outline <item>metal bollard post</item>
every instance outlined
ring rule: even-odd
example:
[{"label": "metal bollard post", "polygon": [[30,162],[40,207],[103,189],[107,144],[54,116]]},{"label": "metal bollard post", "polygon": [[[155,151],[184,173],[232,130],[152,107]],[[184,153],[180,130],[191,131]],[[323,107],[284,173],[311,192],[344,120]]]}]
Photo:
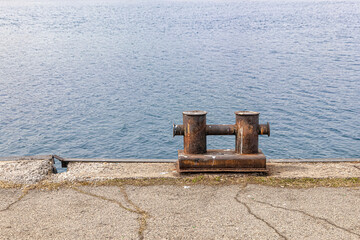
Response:
[{"label": "metal bollard post", "polygon": [[206,153],[206,116],[207,112],[203,111],[187,111],[183,113],[183,119],[184,141],[184,153],[189,154],[201,154]]},{"label": "metal bollard post", "polygon": [[258,135],[259,117],[259,113],[250,111],[235,111],[236,117],[236,127],[237,129],[235,149],[236,153],[241,154],[254,154],[258,153]]},{"label": "metal bollard post", "polygon": [[236,119],[236,129],[235,152],[239,154],[256,154],[259,152],[258,145],[258,135],[266,135],[270,136],[270,128],[269,123],[265,124],[259,124],[259,114],[261,113],[250,111],[235,111]]}]

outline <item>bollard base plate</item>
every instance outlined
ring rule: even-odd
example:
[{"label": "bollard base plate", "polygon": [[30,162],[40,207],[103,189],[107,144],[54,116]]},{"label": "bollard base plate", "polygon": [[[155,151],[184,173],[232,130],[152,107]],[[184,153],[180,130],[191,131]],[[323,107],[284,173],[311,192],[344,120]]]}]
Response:
[{"label": "bollard base plate", "polygon": [[259,148],[259,153],[255,154],[239,154],[235,153],[235,150],[227,149],[229,150],[216,149],[212,149],[203,154],[185,154],[183,149],[178,151],[177,172],[181,173],[190,172],[259,172],[266,173],[269,171],[266,167],[266,157]]}]

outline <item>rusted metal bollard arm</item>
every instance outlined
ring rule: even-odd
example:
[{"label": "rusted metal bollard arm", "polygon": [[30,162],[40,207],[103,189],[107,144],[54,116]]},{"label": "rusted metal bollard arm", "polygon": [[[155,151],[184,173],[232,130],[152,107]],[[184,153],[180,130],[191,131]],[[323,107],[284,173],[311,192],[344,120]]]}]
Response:
[{"label": "rusted metal bollard arm", "polygon": [[[206,125],[206,135],[235,135],[236,133],[236,126],[234,125],[229,125],[224,124],[220,125]],[[184,126],[182,125],[177,125],[173,124],[173,137],[177,135],[184,135]]]},{"label": "rusted metal bollard arm", "polygon": [[[206,135],[236,135],[237,131],[237,129],[236,125],[219,124],[217,125],[206,125]],[[270,126],[268,122],[266,123],[268,124],[260,124],[258,130],[258,134],[261,135],[266,135],[270,136]],[[173,124],[173,138],[177,135],[184,135],[184,127],[183,125],[179,125]]]},{"label": "rusted metal bollard arm", "polygon": [[270,126],[268,121],[267,124],[261,124],[259,125],[258,134],[261,135],[268,135],[269,138],[270,134]]}]

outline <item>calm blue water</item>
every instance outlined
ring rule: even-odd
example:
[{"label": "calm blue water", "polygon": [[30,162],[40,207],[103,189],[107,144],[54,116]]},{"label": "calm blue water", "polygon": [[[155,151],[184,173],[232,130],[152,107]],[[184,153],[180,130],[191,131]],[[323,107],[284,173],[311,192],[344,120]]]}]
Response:
[{"label": "calm blue water", "polygon": [[[110,1],[0,0],[0,156],[18,155],[57,154],[64,157],[145,158],[177,158],[177,149],[182,149],[182,137],[172,138],[172,123],[182,124],[182,110],[208,110],[207,124],[230,124],[235,122],[234,110],[249,110],[261,112],[260,123],[271,123],[271,137],[260,136],[260,146],[269,158],[360,157],[360,1],[247,1],[152,0]],[[208,136],[208,148],[234,148],[234,136]]]}]

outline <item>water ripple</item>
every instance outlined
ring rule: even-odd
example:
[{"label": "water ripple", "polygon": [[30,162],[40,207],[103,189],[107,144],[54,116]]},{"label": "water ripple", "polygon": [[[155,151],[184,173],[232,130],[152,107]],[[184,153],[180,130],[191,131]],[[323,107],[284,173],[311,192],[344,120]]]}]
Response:
[{"label": "water ripple", "polygon": [[[0,37],[0,154],[4,156],[54,153],[68,157],[93,157],[176,158],[177,150],[182,148],[182,138],[172,138],[171,125],[182,121],[182,111],[195,109],[208,110],[208,124],[228,124],[234,122],[234,110],[252,110],[261,112],[260,122],[271,122],[272,136],[260,138],[260,146],[269,158],[360,157],[360,118],[359,54],[360,16],[357,11],[360,3],[353,1],[201,1],[113,1],[49,1],[1,0]],[[209,148],[232,148],[234,144],[233,136],[209,136]]]}]

